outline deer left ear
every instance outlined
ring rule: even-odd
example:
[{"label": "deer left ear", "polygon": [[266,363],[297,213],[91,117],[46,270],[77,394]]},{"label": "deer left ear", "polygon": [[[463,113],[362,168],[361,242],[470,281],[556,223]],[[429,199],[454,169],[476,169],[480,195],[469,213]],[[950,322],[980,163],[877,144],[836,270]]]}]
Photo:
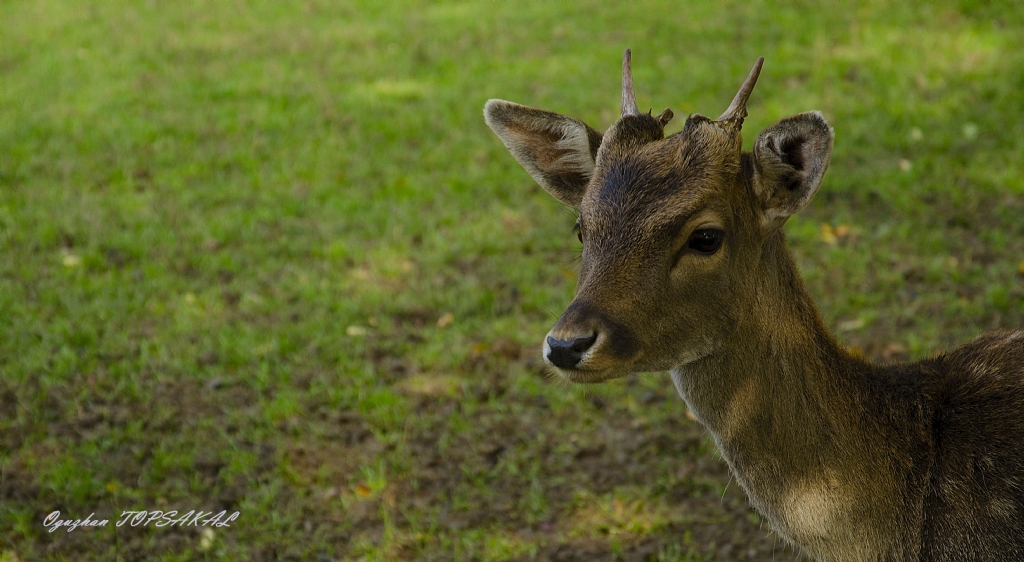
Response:
[{"label": "deer left ear", "polygon": [[818,111],[812,111],[783,119],[757,136],[752,153],[754,163],[751,181],[756,195],[762,204],[764,226],[767,231],[781,227],[788,217],[806,206],[820,185],[829,163],[835,133]]},{"label": "deer left ear", "polygon": [[595,168],[596,155],[602,140],[602,134],[579,120],[552,112],[531,108],[510,102],[491,99],[484,107],[485,122],[497,135],[515,158],[542,187],[557,199],[571,206],[578,207]]}]

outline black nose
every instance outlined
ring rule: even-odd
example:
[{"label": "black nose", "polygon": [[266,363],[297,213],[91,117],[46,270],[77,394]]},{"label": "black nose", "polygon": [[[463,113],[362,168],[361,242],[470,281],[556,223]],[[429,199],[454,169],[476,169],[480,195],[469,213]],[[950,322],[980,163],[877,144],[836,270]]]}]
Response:
[{"label": "black nose", "polygon": [[593,345],[597,338],[597,333],[590,336],[577,338],[570,340],[561,340],[548,336],[547,341],[549,348],[547,359],[555,366],[563,369],[575,367],[581,360],[583,354]]}]

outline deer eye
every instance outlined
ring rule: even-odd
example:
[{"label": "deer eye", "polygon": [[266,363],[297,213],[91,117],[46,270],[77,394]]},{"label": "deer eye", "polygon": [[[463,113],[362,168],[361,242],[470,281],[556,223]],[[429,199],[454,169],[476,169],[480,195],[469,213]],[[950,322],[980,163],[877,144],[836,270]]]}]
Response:
[{"label": "deer eye", "polygon": [[572,228],[572,232],[576,234],[578,239],[582,244],[583,240],[583,237],[580,222],[578,219]]},{"label": "deer eye", "polygon": [[724,238],[724,232],[716,229],[701,229],[692,233],[687,246],[689,249],[701,254],[710,255],[714,253],[720,248]]}]

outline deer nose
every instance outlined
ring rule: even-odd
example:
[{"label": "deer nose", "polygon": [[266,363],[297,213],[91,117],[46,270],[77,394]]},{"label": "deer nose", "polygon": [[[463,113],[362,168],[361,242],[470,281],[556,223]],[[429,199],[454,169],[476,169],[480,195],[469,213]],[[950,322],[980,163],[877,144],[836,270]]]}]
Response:
[{"label": "deer nose", "polygon": [[593,345],[597,339],[597,334],[595,333],[586,337],[580,337],[569,340],[564,340],[556,339],[551,336],[547,336],[547,342],[549,349],[547,355],[548,361],[556,367],[565,369],[574,367],[581,361],[582,357]]}]

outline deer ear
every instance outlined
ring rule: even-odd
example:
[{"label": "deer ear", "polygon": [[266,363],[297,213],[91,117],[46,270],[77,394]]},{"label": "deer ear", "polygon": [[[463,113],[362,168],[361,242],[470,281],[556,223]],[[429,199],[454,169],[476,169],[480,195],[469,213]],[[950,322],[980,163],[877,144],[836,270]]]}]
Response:
[{"label": "deer ear", "polygon": [[555,113],[527,107],[507,101],[491,99],[484,106],[484,117],[487,124],[497,135],[515,158],[542,187],[557,199],[571,206],[578,207],[595,168],[596,155],[603,135],[581,121]]},{"label": "deer ear", "polygon": [[813,111],[786,118],[760,133],[754,142],[752,184],[756,195],[762,204],[764,225],[767,230],[773,230],[781,226],[789,216],[803,208],[811,199],[819,187],[829,163],[835,133],[819,112]]}]

